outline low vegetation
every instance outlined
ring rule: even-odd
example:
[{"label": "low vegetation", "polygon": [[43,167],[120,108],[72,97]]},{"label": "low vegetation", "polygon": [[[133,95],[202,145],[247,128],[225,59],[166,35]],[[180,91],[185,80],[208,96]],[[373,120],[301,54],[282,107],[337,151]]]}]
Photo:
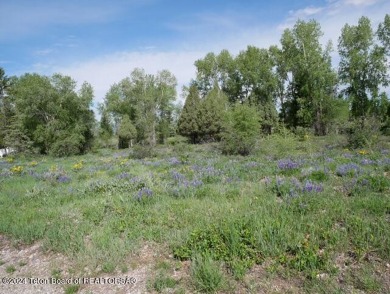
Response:
[{"label": "low vegetation", "polygon": [[[345,292],[359,290],[368,293],[385,293],[389,291],[390,233],[390,144],[380,139],[374,149],[345,150],[347,141],[343,136],[301,139],[290,134],[267,137],[258,141],[253,154],[247,157],[223,155],[217,144],[191,145],[182,142],[154,148],[152,157],[133,155],[138,150],[128,149],[119,152],[103,149],[93,154],[64,158],[17,156],[0,159],[0,233],[27,244],[42,240],[45,250],[60,252],[70,257],[73,262],[74,272],[83,272],[87,267],[95,275],[129,269],[126,257],[146,242],[166,251],[166,256],[149,280],[148,290],[162,292],[171,287],[178,292],[196,291],[213,293],[220,291],[233,293],[243,289],[256,293],[270,281],[283,281],[291,286],[292,292]],[[260,279],[249,279],[260,268],[265,274]],[[13,272],[12,265],[7,265],[7,273]],[[178,278],[173,272],[185,272]]]}]

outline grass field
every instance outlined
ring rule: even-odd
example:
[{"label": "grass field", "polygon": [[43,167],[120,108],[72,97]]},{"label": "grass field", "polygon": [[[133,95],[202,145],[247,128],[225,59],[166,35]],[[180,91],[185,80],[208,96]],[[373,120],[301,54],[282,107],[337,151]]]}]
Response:
[{"label": "grass field", "polygon": [[[259,141],[255,155],[247,157],[223,156],[215,144],[195,145],[179,144],[156,147],[153,158],[133,159],[131,150],[117,151],[103,150],[80,157],[61,158],[16,156],[0,159],[0,234],[28,245],[40,240],[46,250],[62,253],[70,258],[74,272],[83,272],[87,267],[93,275],[118,271],[129,272],[128,256],[147,243],[166,253],[165,257],[154,261],[152,273],[148,277],[148,291],[180,293],[195,292],[262,293],[390,293],[390,144],[384,140],[372,149],[346,150],[344,137],[310,138],[302,142],[291,136],[272,136]],[[182,275],[173,274],[182,271]]]}]

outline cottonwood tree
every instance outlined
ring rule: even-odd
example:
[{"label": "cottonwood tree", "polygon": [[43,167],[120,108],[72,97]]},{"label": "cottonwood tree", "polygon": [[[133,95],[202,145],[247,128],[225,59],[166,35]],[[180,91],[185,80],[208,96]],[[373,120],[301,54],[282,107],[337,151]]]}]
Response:
[{"label": "cottonwood tree", "polygon": [[[341,83],[346,87],[343,91],[344,95],[351,100],[351,113],[352,117],[362,119],[372,114],[375,107],[375,101],[379,99],[380,93],[380,86],[387,83],[386,74],[387,69],[386,64],[385,48],[380,46],[376,43],[370,20],[366,17],[361,17],[355,26],[346,24],[343,28],[338,47],[341,60],[339,66],[339,76]],[[387,44],[386,31],[387,26],[383,25],[378,32],[385,45]]]},{"label": "cottonwood tree", "polygon": [[332,115],[332,110],[337,82],[337,74],[332,70],[330,53],[332,48],[330,42],[324,49],[320,44],[319,40],[322,35],[321,29],[319,23],[313,20],[307,22],[299,20],[292,29],[286,29],[283,34],[281,40],[284,66],[280,72],[281,77],[289,79],[287,98],[282,107],[285,114],[285,122],[291,127],[314,127],[315,135],[322,135],[326,134],[328,124]]},{"label": "cottonwood tree", "polygon": [[277,125],[278,121],[278,116],[276,108],[276,94],[278,83],[277,76],[273,69],[274,67],[274,61],[271,56],[270,51],[266,49],[261,49],[249,45],[245,51],[241,51],[235,59],[236,64],[240,78],[239,81],[241,93],[239,96],[241,103],[246,102],[258,109],[262,124],[262,128],[265,133],[271,133],[273,127]]},{"label": "cottonwood tree", "polygon": [[57,156],[61,156],[84,153],[91,147],[93,137],[94,117],[93,112],[90,108],[92,103],[93,95],[93,90],[91,85],[87,83],[83,84],[79,92],[76,92],[76,82],[68,76],[56,74],[51,77],[42,76],[37,74],[25,74],[16,80],[9,94],[13,102],[15,109],[15,113],[12,119],[10,130],[7,134],[6,139],[10,145],[17,144],[19,149],[33,148],[43,154],[49,153]]},{"label": "cottonwood tree", "polygon": [[171,123],[171,115],[173,107],[173,102],[176,97],[176,79],[173,74],[165,70],[160,72],[155,76],[150,74],[146,74],[143,69],[134,69],[129,77],[112,86],[106,95],[104,103],[104,107],[113,117],[116,130],[120,124],[123,115],[128,115],[137,132],[137,136],[136,141],[141,144],[156,145],[158,138],[162,143],[169,134],[167,124]]},{"label": "cottonwood tree", "polygon": [[5,143],[4,140],[6,133],[7,128],[9,128],[10,122],[10,117],[12,117],[13,111],[13,109],[12,104],[8,95],[7,94],[7,90],[10,88],[11,84],[11,78],[5,75],[5,73],[4,69],[0,67],[0,148],[1,148],[5,147]]}]

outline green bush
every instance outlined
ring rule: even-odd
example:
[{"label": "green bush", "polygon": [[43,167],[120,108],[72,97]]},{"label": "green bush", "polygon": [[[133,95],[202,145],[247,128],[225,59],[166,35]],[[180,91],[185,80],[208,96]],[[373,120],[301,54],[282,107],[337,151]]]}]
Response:
[{"label": "green bush", "polygon": [[365,118],[357,119],[351,122],[347,132],[348,144],[350,148],[360,148],[367,147],[371,148],[377,143],[380,136],[380,122],[376,118],[370,117],[372,118]]},{"label": "green bush", "polygon": [[192,232],[190,238],[185,244],[174,249],[174,256],[179,259],[189,259],[195,255],[193,254],[209,254],[216,260],[224,261],[227,265],[235,277],[239,279],[243,277],[246,271],[255,264],[261,262],[261,255],[256,248],[256,240],[253,227],[244,222],[234,222],[229,224],[225,224],[220,226],[212,226],[208,228]]},{"label": "green bush", "polygon": [[245,156],[250,154],[254,149],[257,137],[259,135],[260,127],[259,117],[256,109],[245,104],[238,104],[227,112],[223,125],[223,129],[221,146],[223,154],[230,154],[232,155],[237,154]]},{"label": "green bush", "polygon": [[156,156],[152,146],[145,146],[137,145],[133,147],[132,153],[130,153],[130,158],[137,159],[151,158]]}]

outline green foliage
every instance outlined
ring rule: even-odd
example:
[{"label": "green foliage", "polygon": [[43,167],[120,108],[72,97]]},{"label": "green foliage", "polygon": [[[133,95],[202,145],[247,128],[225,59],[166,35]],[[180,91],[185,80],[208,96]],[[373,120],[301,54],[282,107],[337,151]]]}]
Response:
[{"label": "green foliage", "polygon": [[155,153],[153,148],[152,146],[148,146],[136,145],[132,148],[132,152],[130,154],[130,158],[136,159],[140,159],[149,158],[155,157]]},{"label": "green foliage", "polygon": [[189,259],[198,253],[204,256],[210,255],[213,259],[223,261],[227,264],[233,273],[238,278],[242,278],[246,271],[261,260],[261,254],[256,249],[256,240],[254,236],[253,228],[249,225],[243,222],[239,222],[235,223],[229,223],[225,225],[215,226],[211,226],[206,229],[199,230],[192,232],[190,238],[185,244],[174,249],[174,257],[181,259]]},{"label": "green foliage", "polygon": [[[322,34],[319,23],[313,20],[307,22],[298,20],[293,29],[286,29],[283,34],[281,39],[282,49],[281,53],[274,49],[275,54],[281,54],[282,58],[276,56],[281,77],[289,82],[286,101],[282,100],[282,118],[286,124],[292,127],[302,126],[303,127],[313,127],[316,135],[325,135],[327,131],[327,127],[331,120],[332,116],[333,101],[335,100],[335,92],[337,80],[337,75],[332,69],[330,56],[331,48],[330,43],[323,49],[319,41]],[[287,78],[290,73],[291,78]]]},{"label": "green foliage", "polygon": [[105,141],[107,141],[111,138],[113,134],[113,130],[109,116],[109,115],[106,110],[103,109],[101,112],[101,117],[99,129],[99,137]]},{"label": "green foliage", "polygon": [[146,74],[144,70],[138,68],[133,70],[130,76],[113,85],[105,96],[104,107],[113,118],[115,126],[118,127],[121,119],[124,115],[128,116],[135,127],[137,132],[136,142],[143,144],[156,145],[158,138],[162,143],[169,134],[169,125],[173,123],[173,112],[174,110],[173,101],[176,95],[176,78],[169,72],[165,70],[160,72],[156,75]]},{"label": "green foliage", "polygon": [[223,288],[226,283],[220,266],[209,255],[205,254],[206,255],[197,255],[192,259],[191,274],[196,289],[204,293],[215,293]]},{"label": "green foliage", "polygon": [[366,17],[361,17],[357,26],[351,26],[347,24],[343,27],[338,47],[341,59],[339,66],[339,75],[341,83],[347,86],[343,93],[351,100],[351,113],[354,118],[370,116],[373,112],[373,102],[379,95],[379,88],[386,83],[386,58],[384,49],[377,45],[374,38],[374,33],[372,29],[370,20]]},{"label": "green foliage", "polygon": [[118,146],[120,149],[127,148],[131,145],[131,141],[136,138],[137,134],[137,130],[136,129],[132,123],[128,115],[124,115],[121,121],[121,123],[119,127],[118,132],[119,139]]},{"label": "green foliage", "polygon": [[236,104],[231,110],[227,112],[224,123],[221,146],[223,154],[232,154],[249,155],[253,150],[255,146],[256,140],[259,134],[260,126],[258,113],[255,109],[245,104]]},{"label": "green foliage", "polygon": [[11,265],[7,266],[5,270],[6,272],[7,273],[11,274],[15,272],[16,270],[15,266],[14,265]]},{"label": "green foliage", "polygon": [[200,133],[199,115],[200,107],[200,100],[199,93],[196,86],[192,85],[189,90],[189,93],[187,97],[182,111],[180,117],[178,121],[178,133],[183,136],[190,138],[191,142],[194,143],[198,142]]},{"label": "green foliage", "polygon": [[279,262],[284,265],[301,272],[305,272],[309,278],[315,278],[318,273],[327,269],[328,261],[328,257],[325,251],[321,251],[316,245],[311,244],[310,240],[310,236],[306,236],[302,242],[296,246],[289,246],[287,252],[279,257]]},{"label": "green foliage", "polygon": [[366,119],[362,118],[351,121],[349,129],[347,131],[348,143],[349,147],[357,149],[358,148],[368,147],[369,148],[373,147],[378,141],[380,134],[380,122],[376,118],[372,117]]},{"label": "green foliage", "polygon": [[16,145],[19,150],[23,151],[31,148],[36,149],[41,153],[47,154],[49,153],[58,156],[81,154],[90,149],[93,138],[92,129],[94,126],[94,118],[93,113],[90,109],[93,97],[93,89],[88,83],[83,84],[78,94],[75,90],[76,84],[70,77],[56,74],[50,78],[34,74],[26,74],[15,81],[10,94],[14,103],[15,111],[7,136],[7,142],[11,147]]},{"label": "green foliage", "polygon": [[212,141],[219,140],[223,122],[223,118],[228,106],[227,104],[228,102],[226,95],[220,90],[218,85],[215,83],[214,87],[201,102],[199,110],[197,117],[199,128],[199,134],[202,141]]},{"label": "green foliage", "polygon": [[173,288],[177,285],[177,281],[163,273],[159,272],[157,276],[155,277],[152,286],[153,284],[153,289],[157,291],[158,293],[162,293],[165,289],[169,288]]}]

